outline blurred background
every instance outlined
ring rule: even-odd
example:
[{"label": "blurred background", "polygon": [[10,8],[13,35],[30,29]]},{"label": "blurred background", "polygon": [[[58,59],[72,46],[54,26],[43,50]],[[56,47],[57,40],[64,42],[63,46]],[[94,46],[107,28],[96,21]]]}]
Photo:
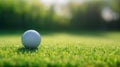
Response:
[{"label": "blurred background", "polygon": [[30,29],[41,30],[78,30],[116,30],[120,31],[120,0],[0,0],[0,30],[26,30]]}]

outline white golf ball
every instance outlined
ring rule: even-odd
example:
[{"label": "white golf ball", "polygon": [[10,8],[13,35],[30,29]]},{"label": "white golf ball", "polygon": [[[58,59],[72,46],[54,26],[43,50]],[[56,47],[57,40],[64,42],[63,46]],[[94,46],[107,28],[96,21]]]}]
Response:
[{"label": "white golf ball", "polygon": [[33,30],[29,30],[25,32],[22,36],[22,44],[23,44],[25,48],[33,49],[38,47],[41,41],[41,37],[39,33],[37,31]]}]

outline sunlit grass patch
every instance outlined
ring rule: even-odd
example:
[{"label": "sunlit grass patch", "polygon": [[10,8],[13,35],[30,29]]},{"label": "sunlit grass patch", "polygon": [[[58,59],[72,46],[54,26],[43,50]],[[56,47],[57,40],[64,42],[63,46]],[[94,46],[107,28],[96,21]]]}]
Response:
[{"label": "sunlit grass patch", "polygon": [[[120,65],[120,40],[119,36],[120,36],[119,32],[114,33],[108,32],[110,33],[105,33],[102,35],[94,36],[92,36],[96,34],[91,35],[75,34],[66,33],[62,32],[63,33],[58,32],[60,33],[55,33],[44,35],[46,34],[41,34],[42,36],[42,41],[40,45],[37,49],[33,50],[26,49],[22,46],[21,39],[21,35],[8,35],[0,36],[0,66],[39,66],[43,67],[48,66],[57,66],[62,67],[60,66],[65,66],[69,67],[72,66],[77,67],[75,66],[86,67],[119,67]],[[119,37],[116,37],[117,36]]]}]

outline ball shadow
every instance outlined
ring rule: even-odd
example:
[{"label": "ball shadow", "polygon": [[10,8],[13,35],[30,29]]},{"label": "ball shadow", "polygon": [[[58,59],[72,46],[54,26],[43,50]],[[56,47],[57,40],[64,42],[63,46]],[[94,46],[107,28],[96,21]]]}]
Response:
[{"label": "ball shadow", "polygon": [[31,49],[30,49],[23,47],[19,48],[18,47],[17,53],[32,53],[37,51],[38,49],[39,48]]}]

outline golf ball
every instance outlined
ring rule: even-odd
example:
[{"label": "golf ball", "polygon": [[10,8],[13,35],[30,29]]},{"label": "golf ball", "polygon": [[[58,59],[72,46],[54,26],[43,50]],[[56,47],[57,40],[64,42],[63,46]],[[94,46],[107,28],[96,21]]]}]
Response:
[{"label": "golf ball", "polygon": [[29,30],[25,32],[24,33],[22,36],[22,44],[23,44],[25,48],[33,49],[38,47],[41,41],[41,37],[39,33],[37,31],[33,30]]}]

